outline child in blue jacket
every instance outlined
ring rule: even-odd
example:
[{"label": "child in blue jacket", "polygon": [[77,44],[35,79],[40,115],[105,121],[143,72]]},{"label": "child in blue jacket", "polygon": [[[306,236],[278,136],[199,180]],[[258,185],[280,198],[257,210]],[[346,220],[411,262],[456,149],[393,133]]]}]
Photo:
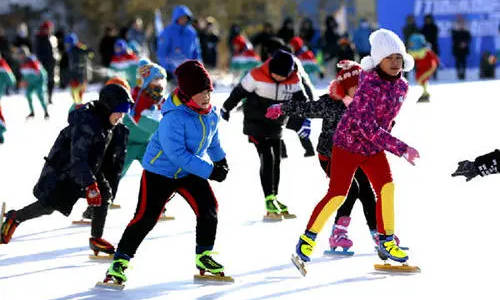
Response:
[{"label": "child in blue jacket", "polygon": [[[225,158],[226,154],[220,146],[217,127],[220,118],[210,103],[210,95],[213,89],[208,73],[202,64],[195,60],[187,60],[175,70],[179,87],[168,98],[162,107],[163,117],[158,128],[147,147],[142,163],[144,168],[139,195],[139,201],[134,217],[127,226],[120,241],[113,261],[106,274],[105,282],[110,281],[120,284],[127,280],[124,271],[140,244],[155,224],[171,194],[176,192],[186,199],[197,217],[196,234],[196,268],[215,274],[223,273],[224,267],[211,258],[217,227],[217,201],[208,180],[224,181],[228,172],[228,166]],[[208,154],[210,162],[203,157]]]}]

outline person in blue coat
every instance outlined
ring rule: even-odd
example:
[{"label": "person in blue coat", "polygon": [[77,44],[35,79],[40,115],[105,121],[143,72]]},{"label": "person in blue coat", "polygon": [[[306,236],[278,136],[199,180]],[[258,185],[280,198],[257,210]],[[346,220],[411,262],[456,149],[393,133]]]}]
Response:
[{"label": "person in blue coat", "polygon": [[183,62],[188,59],[201,60],[201,56],[200,43],[196,31],[190,23],[193,17],[192,13],[188,7],[183,5],[179,5],[174,8],[171,23],[167,26],[160,35],[158,41],[158,46],[157,55],[160,65],[164,67],[167,72],[167,76],[168,80],[176,78],[173,75],[174,70]]},{"label": "person in blue coat", "polygon": [[[210,103],[210,95],[213,88],[207,71],[199,61],[189,60],[180,65],[175,71],[179,85],[162,106],[163,117],[146,150],[142,163],[144,168],[139,195],[139,202],[134,216],[123,233],[112,263],[107,272],[105,282],[111,281],[120,284],[127,280],[124,272],[140,244],[149,232],[155,225],[162,210],[172,193],[177,192],[188,202],[196,215],[196,253],[195,262],[198,269],[215,274],[221,274],[225,268],[211,257],[217,229],[217,201],[208,180],[221,182],[225,179],[229,169],[226,160],[226,155],[219,142],[218,129],[219,117],[215,109]],[[205,159],[207,153],[210,160]]]},{"label": "person in blue coat", "polygon": [[359,22],[359,26],[356,29],[353,35],[353,41],[358,52],[360,59],[366,56],[370,55],[370,51],[369,36],[373,31],[367,19],[361,18]]}]

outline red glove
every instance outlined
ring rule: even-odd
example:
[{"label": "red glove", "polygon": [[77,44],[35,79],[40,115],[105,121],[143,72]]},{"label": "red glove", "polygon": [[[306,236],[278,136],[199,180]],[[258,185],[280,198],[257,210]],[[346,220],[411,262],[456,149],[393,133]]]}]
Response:
[{"label": "red glove", "polygon": [[86,198],[89,206],[101,206],[101,194],[96,181],[94,183],[86,187],[85,192],[86,190]]}]

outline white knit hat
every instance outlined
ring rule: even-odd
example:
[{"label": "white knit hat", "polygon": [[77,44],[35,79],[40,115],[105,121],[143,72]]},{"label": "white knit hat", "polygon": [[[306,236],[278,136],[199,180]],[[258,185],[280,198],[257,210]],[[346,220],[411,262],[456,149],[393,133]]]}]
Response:
[{"label": "white knit hat", "polygon": [[379,29],[370,34],[369,39],[371,50],[370,55],[361,59],[361,67],[365,70],[369,70],[374,68],[385,58],[395,53],[403,55],[403,71],[407,72],[413,69],[414,65],[414,60],[412,56],[406,53],[406,49],[404,44],[398,36],[392,31],[385,29]]}]

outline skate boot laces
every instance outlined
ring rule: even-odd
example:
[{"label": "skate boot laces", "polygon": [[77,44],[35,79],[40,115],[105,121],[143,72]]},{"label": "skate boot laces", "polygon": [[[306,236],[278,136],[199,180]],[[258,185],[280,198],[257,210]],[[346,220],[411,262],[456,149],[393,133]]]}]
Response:
[{"label": "skate boot laces", "polygon": [[211,255],[215,255],[218,254],[217,252],[208,250],[196,255],[196,266],[199,268],[207,270],[212,273],[219,273],[223,271],[224,267],[213,259]]}]

